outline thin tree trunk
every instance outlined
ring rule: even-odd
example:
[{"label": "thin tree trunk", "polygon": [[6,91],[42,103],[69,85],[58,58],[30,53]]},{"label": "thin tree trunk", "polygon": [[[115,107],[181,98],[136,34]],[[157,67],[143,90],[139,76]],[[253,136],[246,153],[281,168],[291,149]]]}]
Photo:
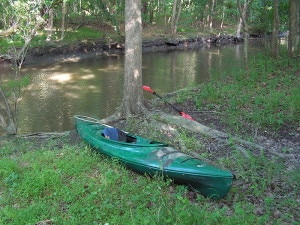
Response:
[{"label": "thin tree trunk", "polygon": [[300,33],[299,22],[300,24],[299,17],[300,4],[299,0],[290,0],[290,11],[289,16],[290,14],[289,21],[289,28],[288,45],[288,49],[290,57],[293,57],[299,54],[300,54],[300,43],[299,39]]},{"label": "thin tree trunk", "polygon": [[65,35],[65,24],[66,8],[66,0],[63,0],[62,9],[62,17],[61,32],[61,40],[63,40]]},{"label": "thin tree trunk", "polygon": [[177,32],[177,27],[181,12],[182,8],[182,0],[179,0],[179,3],[178,10],[175,22],[175,28],[174,32],[175,30],[174,34],[178,33]]},{"label": "thin tree trunk", "polygon": [[13,114],[12,110],[8,102],[7,98],[4,93],[1,87],[0,88],[0,94],[3,100],[6,112],[8,119],[8,125],[5,121],[4,117],[1,115],[0,114],[1,120],[2,122],[5,129],[6,129],[6,133],[10,135],[13,135],[17,133],[17,128],[15,118]]},{"label": "thin tree trunk", "polygon": [[278,0],[274,0],[274,5],[273,22],[272,36],[271,47],[271,53],[272,57],[277,58],[278,58],[279,54],[278,43],[278,38],[279,22],[278,5]]},{"label": "thin tree trunk", "polygon": [[22,65],[25,59],[29,45],[32,39],[35,35],[37,31],[40,27],[41,25],[45,23],[45,20],[41,17],[39,17],[35,25],[28,35],[24,37],[24,40],[25,42],[21,49],[17,50],[16,51],[14,57],[13,55],[13,60],[16,67],[17,68],[20,70],[21,70]]},{"label": "thin tree trunk", "polygon": [[248,38],[248,31],[247,16],[248,6],[251,4],[252,0],[245,0],[243,6],[240,1],[241,0],[237,0],[237,4],[239,11],[240,18],[239,23],[242,28],[244,35],[243,33],[244,38]]},{"label": "thin tree trunk", "polygon": [[180,17],[182,6],[182,0],[176,1],[178,0],[174,0],[173,5],[171,24],[171,34],[174,35],[177,33],[177,25]]},{"label": "thin tree trunk", "polygon": [[51,9],[49,10],[49,14],[48,29],[48,33],[46,41],[52,41],[52,37],[53,23],[54,16],[53,9]]},{"label": "thin tree trunk", "polygon": [[220,36],[223,29],[224,20],[225,16],[225,6],[223,6],[222,13],[222,18],[220,26],[219,35]]},{"label": "thin tree trunk", "polygon": [[248,32],[247,15],[247,11],[248,7],[252,0],[245,0],[243,6],[240,1],[241,0],[237,0],[237,5],[239,10],[240,18],[239,25],[242,25],[243,34],[244,42],[244,64],[245,70],[247,77],[249,74],[248,55]]},{"label": "thin tree trunk", "polygon": [[242,23],[242,19],[240,16],[239,21],[237,27],[236,34],[237,38],[241,38]]},{"label": "thin tree trunk", "polygon": [[212,4],[209,17],[209,28],[211,32],[213,27],[212,25],[214,10],[215,4],[215,0],[212,0]]},{"label": "thin tree trunk", "polygon": [[171,34],[174,34],[175,28],[176,13],[177,9],[177,0],[174,0],[173,3],[172,17],[171,22]]}]

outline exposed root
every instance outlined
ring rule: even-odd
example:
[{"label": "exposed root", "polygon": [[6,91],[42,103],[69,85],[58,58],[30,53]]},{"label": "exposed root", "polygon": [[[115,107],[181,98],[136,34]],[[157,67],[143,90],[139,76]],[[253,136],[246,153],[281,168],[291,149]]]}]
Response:
[{"label": "exposed root", "polygon": [[[116,111],[115,113],[105,118],[100,120],[101,123],[107,123],[105,124],[116,122],[122,119],[127,119],[133,115],[134,113],[130,109],[130,108],[125,105],[121,105]],[[148,115],[149,115],[149,113],[147,109],[141,104],[137,104],[138,110],[135,111],[139,111],[141,114]]]},{"label": "exposed root", "polygon": [[179,126],[191,131],[195,133],[199,133],[201,134],[217,140],[225,145],[229,145],[233,146],[236,150],[240,151],[245,157],[249,157],[249,154],[247,150],[256,149],[261,151],[265,149],[261,146],[255,143],[250,142],[242,139],[235,136],[232,136],[228,134],[208,127],[195,121],[188,120],[182,117],[178,116],[171,115],[160,112],[161,113],[156,113],[152,115],[158,115],[162,118],[169,123],[178,125]]},{"label": "exposed root", "polygon": [[119,119],[123,119],[124,117],[121,112],[122,111],[118,111],[113,114],[105,118],[100,120],[101,123],[107,124],[115,122],[121,120]]},{"label": "exposed root", "polygon": [[27,139],[41,138],[42,139],[54,138],[58,138],[63,137],[69,135],[70,131],[67,131],[63,132],[39,132],[26,135],[21,135],[17,137],[19,137]]},{"label": "exposed root", "polygon": [[[156,120],[149,124],[153,129],[162,131],[170,136],[174,137],[178,137],[180,134],[176,129],[169,124],[163,123]],[[188,149],[182,140],[177,140],[179,143],[180,148],[184,151]],[[151,114],[147,115],[150,116],[151,116]]]}]

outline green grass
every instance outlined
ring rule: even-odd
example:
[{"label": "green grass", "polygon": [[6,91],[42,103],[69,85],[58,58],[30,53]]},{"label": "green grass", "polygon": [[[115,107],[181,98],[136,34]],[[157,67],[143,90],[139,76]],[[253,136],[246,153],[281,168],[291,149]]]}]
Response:
[{"label": "green grass", "polygon": [[[99,40],[102,38],[103,38],[104,33],[95,29],[94,29],[87,27],[81,27],[73,31],[72,29],[71,29],[65,32],[65,36],[63,40],[63,41],[67,43],[71,43],[78,42],[78,40],[83,41],[95,40]],[[61,37],[61,32],[54,32],[54,40],[59,40]]]},{"label": "green grass", "polygon": [[[32,143],[23,140],[1,142],[0,155],[0,224],[34,224],[40,221],[50,220],[55,224],[272,224],[292,223],[296,220],[298,204],[295,197],[299,195],[299,171],[295,170],[287,172],[282,169],[282,164],[274,163],[263,156],[252,156],[248,159],[243,158],[239,152],[233,151],[229,159],[219,161],[236,172],[238,179],[226,198],[219,201],[212,201],[199,195],[190,200],[186,187],[172,184],[169,180],[164,180],[159,177],[152,178],[135,174],[125,169],[118,161],[106,158],[81,144],[72,147],[68,146],[58,150],[56,142],[50,142],[34,151]],[[275,178],[283,183],[272,189]],[[280,211],[280,217],[274,217],[274,210]]]},{"label": "green grass", "polygon": [[278,60],[271,59],[261,55],[252,60],[249,67],[250,71],[248,76],[237,70],[221,75],[215,74],[214,79],[209,82],[200,85],[197,94],[190,94],[182,93],[177,99],[178,102],[182,102],[192,98],[199,111],[213,111],[219,113],[224,123],[231,127],[235,127],[238,131],[249,125],[257,127],[263,127],[271,131],[276,131],[285,126],[298,126],[300,121],[300,78],[299,74],[300,68],[300,63],[299,58],[291,59],[284,55],[282,59]]}]

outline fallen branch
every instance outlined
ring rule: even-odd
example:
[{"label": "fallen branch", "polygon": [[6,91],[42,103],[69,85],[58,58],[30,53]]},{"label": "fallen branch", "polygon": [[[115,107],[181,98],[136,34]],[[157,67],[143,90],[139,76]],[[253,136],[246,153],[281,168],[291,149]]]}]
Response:
[{"label": "fallen branch", "polygon": [[20,137],[28,139],[39,138],[58,138],[63,137],[69,135],[70,131],[67,131],[63,132],[39,132],[30,134],[22,135],[18,136]]}]

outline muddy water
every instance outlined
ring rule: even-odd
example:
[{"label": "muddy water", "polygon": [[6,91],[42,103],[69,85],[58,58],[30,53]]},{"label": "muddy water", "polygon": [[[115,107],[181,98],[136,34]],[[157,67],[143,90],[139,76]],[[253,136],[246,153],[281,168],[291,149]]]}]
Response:
[{"label": "muddy water", "polygon": [[[108,116],[119,106],[122,96],[124,65],[124,59],[122,55],[116,55],[112,56],[95,56],[82,59],[76,58],[72,58],[72,60],[48,63],[42,63],[38,60],[33,64],[24,65],[22,74],[29,74],[32,78],[32,83],[23,90],[22,100],[20,101],[18,118],[19,122],[19,133],[47,132],[58,132],[73,129],[72,118],[74,114],[80,114],[100,118]],[[221,74],[230,71],[243,68],[243,45],[230,46],[199,49],[178,50],[143,53],[143,83],[150,86],[161,94],[175,91],[193,84],[198,84],[208,80],[215,73]],[[249,55],[250,57],[261,51],[256,43],[254,46],[249,46]],[[151,94],[145,92],[145,98],[154,98]]]}]

